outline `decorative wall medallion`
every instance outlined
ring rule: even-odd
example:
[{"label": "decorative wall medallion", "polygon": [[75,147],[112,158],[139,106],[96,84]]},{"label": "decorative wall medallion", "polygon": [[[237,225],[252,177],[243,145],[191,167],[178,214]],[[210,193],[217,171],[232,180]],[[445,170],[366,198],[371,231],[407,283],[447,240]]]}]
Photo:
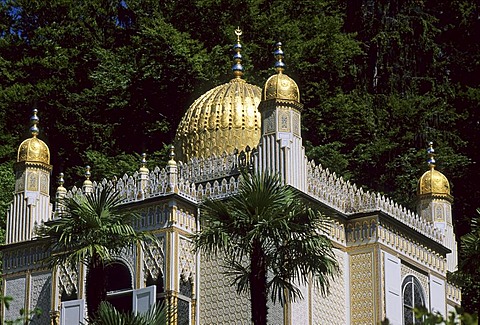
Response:
[{"label": "decorative wall medallion", "polygon": [[16,174],[16,179],[15,190],[16,192],[20,192],[25,190],[25,172],[23,171],[18,171]]},{"label": "decorative wall medallion", "polygon": [[290,116],[288,111],[284,110],[283,110],[279,112],[278,121],[279,127],[279,131],[281,132],[290,132]]},{"label": "decorative wall medallion", "polygon": [[300,116],[298,113],[294,112],[292,112],[292,122],[293,134],[299,136],[300,136]]},{"label": "decorative wall medallion", "polygon": [[271,111],[266,112],[265,124],[264,129],[265,127],[265,134],[275,133],[275,118],[276,112],[273,110],[269,110]]},{"label": "decorative wall medallion", "polygon": [[41,173],[40,180],[40,189],[41,193],[48,195],[48,177],[45,173]]},{"label": "decorative wall medallion", "polygon": [[28,177],[27,190],[32,191],[37,191],[38,189],[38,177],[37,172],[29,172]]}]

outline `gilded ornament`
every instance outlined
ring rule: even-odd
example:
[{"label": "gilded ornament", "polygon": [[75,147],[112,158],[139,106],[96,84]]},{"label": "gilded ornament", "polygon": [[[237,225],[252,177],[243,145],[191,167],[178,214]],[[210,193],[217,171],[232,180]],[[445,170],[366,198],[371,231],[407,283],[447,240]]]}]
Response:
[{"label": "gilded ornament", "polygon": [[242,32],[238,27],[235,31],[237,41],[233,48],[235,53],[233,56],[234,62],[232,69],[235,78],[229,82],[214,88],[204,94],[195,101],[186,112],[179,125],[175,136],[176,154],[179,161],[188,161],[193,158],[205,158],[213,156],[219,157],[223,155],[232,153],[236,150],[244,150],[247,146],[256,147],[260,141],[261,123],[261,117],[257,108],[260,102],[261,94],[261,88],[247,83],[242,79],[243,71],[240,38]]},{"label": "gilded ornament", "polygon": [[261,91],[259,87],[247,83],[243,80],[236,78],[209,91],[196,100],[189,108],[179,124],[175,138],[178,160],[186,161],[195,158],[215,156],[232,153],[235,149],[242,150],[247,146],[256,147],[260,141],[261,118],[257,108],[260,101]]},{"label": "gilded ornament", "polygon": [[38,133],[39,131],[37,125],[39,121],[37,115],[37,111],[35,108],[33,111],[33,115],[30,120],[31,120],[32,125],[30,129],[32,137],[23,141],[20,145],[18,149],[17,158],[17,162],[37,162],[49,165],[50,163],[50,152],[48,146],[41,140],[37,138]]},{"label": "gilded ornament", "polygon": [[429,156],[428,162],[430,169],[421,176],[418,183],[418,195],[427,195],[425,194],[445,196],[449,198],[451,197],[450,191],[450,187],[448,179],[440,172],[435,169],[435,161],[434,156],[435,156],[432,142],[430,142],[427,152]]}]

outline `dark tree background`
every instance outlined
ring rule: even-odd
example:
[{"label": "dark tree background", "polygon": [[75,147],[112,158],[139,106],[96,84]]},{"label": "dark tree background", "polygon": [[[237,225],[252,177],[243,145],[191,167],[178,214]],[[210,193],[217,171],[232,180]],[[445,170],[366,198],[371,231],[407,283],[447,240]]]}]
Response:
[{"label": "dark tree background", "polygon": [[[348,179],[369,189],[384,193],[414,210],[417,179],[427,170],[425,150],[428,141],[434,141],[437,152],[438,169],[448,177],[453,187],[455,222],[458,236],[468,232],[470,219],[480,205],[480,177],[477,166],[480,159],[480,5],[474,0],[295,0],[243,0],[237,1],[213,0],[59,0],[43,1],[21,0],[0,0],[0,214],[4,216],[13,192],[13,164],[20,141],[28,136],[28,120],[34,107],[39,110],[41,135],[52,151],[53,177],[64,171],[69,186],[82,181],[82,165],[91,164],[94,180],[138,169],[139,153],[147,151],[150,165],[165,164],[165,147],[172,142],[177,123],[193,100],[207,90],[231,78],[231,47],[235,40],[234,30],[238,25],[244,32],[242,37],[245,77],[250,82],[261,86],[273,71],[273,43],[283,41],[288,72],[299,84],[305,108],[303,115],[304,135],[309,156]],[[465,307],[473,309],[480,293],[465,290]]]}]

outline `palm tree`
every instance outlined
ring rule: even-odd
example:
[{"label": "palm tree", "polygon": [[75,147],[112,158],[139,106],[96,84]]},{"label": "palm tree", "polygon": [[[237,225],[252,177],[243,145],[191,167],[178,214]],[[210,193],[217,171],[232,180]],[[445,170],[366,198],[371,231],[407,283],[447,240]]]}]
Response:
[{"label": "palm tree", "polygon": [[86,287],[86,297],[88,309],[88,315],[90,320],[94,319],[101,302],[106,299],[106,275],[104,267],[108,262],[112,261],[115,255],[144,239],[154,240],[154,236],[133,229],[133,221],[138,218],[138,214],[120,206],[121,200],[117,192],[110,185],[104,188],[88,193],[62,199],[60,203],[62,207],[59,217],[40,226],[37,230],[37,235],[46,241],[51,254],[44,262],[52,266],[67,263],[75,269],[80,262],[87,266]]},{"label": "palm tree", "polygon": [[162,305],[153,305],[147,312],[143,314],[124,313],[117,311],[109,302],[102,302],[99,307],[96,319],[89,325],[163,325],[167,324],[167,309]]},{"label": "palm tree", "polygon": [[324,235],[329,225],[327,219],[307,205],[300,197],[297,191],[290,187],[282,185],[282,181],[277,175],[257,174],[253,175],[243,174],[238,194],[225,201],[217,200],[206,200],[201,206],[202,230],[194,236],[196,249],[210,256],[221,256],[224,260],[229,274],[233,275],[238,294],[249,290],[250,294],[252,320],[255,325],[267,324],[267,306],[268,294],[274,303],[279,302],[283,304],[303,297],[295,283],[305,285],[312,279],[324,295],[328,292],[329,282],[339,269],[329,239]]}]

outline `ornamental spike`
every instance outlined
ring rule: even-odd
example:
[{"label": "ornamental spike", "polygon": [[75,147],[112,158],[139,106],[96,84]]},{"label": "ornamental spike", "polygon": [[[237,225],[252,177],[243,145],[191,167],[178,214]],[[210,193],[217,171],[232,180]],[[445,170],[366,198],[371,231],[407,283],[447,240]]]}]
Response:
[{"label": "ornamental spike", "polygon": [[240,36],[241,36],[243,32],[242,31],[238,26],[235,32],[235,33],[237,37],[237,42],[234,46],[233,48],[235,52],[234,56],[233,54],[234,63],[232,67],[232,70],[235,77],[239,79],[243,76],[243,67],[241,63],[242,61],[242,56],[241,54],[242,46],[240,42]]}]

